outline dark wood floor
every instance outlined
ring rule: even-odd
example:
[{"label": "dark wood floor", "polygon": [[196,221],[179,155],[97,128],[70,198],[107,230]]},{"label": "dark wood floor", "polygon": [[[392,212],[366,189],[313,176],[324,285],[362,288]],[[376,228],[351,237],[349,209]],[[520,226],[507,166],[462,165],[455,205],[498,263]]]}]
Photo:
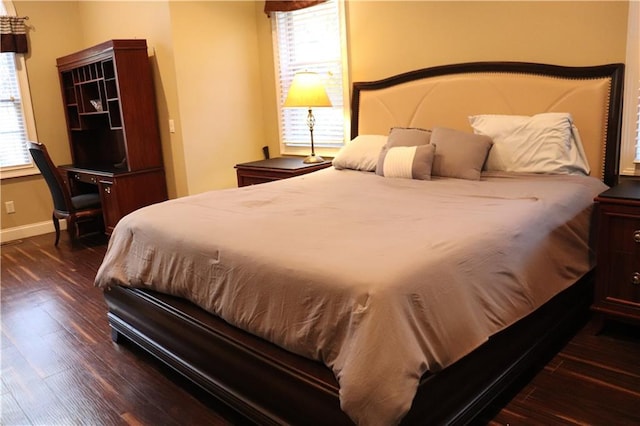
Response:
[{"label": "dark wood floor", "polygon": [[[100,291],[92,286],[94,276],[106,249],[106,240],[102,237],[72,247],[64,234],[59,248],[53,247],[53,235],[44,235],[1,246],[1,320],[2,408],[0,421],[2,425],[50,424],[133,425],[225,425],[237,423],[232,414],[202,397],[199,393],[145,354],[129,346],[119,346],[111,342],[106,316],[106,307]],[[598,424],[603,425],[640,424],[640,330],[608,322],[603,329],[594,318],[536,375],[503,407],[496,410],[488,423],[498,425],[547,424]]]}]

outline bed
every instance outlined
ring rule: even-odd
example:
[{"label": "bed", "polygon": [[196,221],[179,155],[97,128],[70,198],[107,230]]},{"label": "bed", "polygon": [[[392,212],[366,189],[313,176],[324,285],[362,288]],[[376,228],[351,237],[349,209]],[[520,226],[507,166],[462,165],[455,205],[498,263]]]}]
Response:
[{"label": "bed", "polygon": [[[591,199],[617,179],[619,149],[623,64],[573,68],[529,63],[470,63],[423,69],[377,81],[354,84],[352,94],[352,140],[350,147],[336,157],[332,168],[283,181],[192,196],[141,209],[122,220],[115,229],[95,284],[104,289],[113,339],[132,341],[255,424],[418,424],[470,422],[525,373],[538,366],[586,319],[591,296],[593,253],[590,249]],[[527,127],[537,120],[556,120],[564,129],[557,149],[571,149],[570,164],[546,161],[544,167],[559,167],[570,174],[533,173],[524,157],[519,169],[505,169],[504,153],[516,146],[502,143],[502,130],[523,119]],[[189,224],[175,224],[174,217],[189,217]],[[525,146],[519,157],[536,150]],[[413,143],[427,134],[430,140]]]}]

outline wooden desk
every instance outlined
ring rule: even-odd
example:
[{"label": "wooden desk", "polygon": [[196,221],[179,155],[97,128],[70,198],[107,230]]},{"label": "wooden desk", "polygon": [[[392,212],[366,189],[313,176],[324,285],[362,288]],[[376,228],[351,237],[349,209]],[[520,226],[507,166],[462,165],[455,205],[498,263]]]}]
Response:
[{"label": "wooden desk", "polygon": [[64,180],[74,195],[90,192],[99,192],[102,205],[105,228],[105,233],[110,235],[118,221],[127,214],[135,210],[148,205],[166,200],[167,194],[164,170],[160,168],[132,171],[102,171],[76,167],[72,165],[63,165],[58,167]]}]

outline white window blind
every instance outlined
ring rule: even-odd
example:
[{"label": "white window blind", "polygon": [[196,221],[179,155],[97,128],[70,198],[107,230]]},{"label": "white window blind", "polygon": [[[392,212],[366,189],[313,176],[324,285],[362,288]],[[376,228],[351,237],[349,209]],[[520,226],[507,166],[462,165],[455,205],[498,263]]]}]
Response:
[{"label": "white window blind", "polygon": [[[37,140],[24,57],[10,52],[0,53],[0,179],[36,174],[38,170],[33,164],[26,145],[26,140]],[[0,5],[0,15],[8,15],[15,16],[16,12],[12,2],[8,0],[1,0]]]},{"label": "white window blind", "polygon": [[290,147],[310,145],[310,133],[306,122],[307,110],[303,108],[282,108],[295,73],[301,71],[310,71],[318,73],[322,78],[333,108],[314,108],[313,113],[316,119],[314,130],[314,142],[317,147],[341,147],[345,139],[345,113],[341,27],[339,5],[337,0],[330,0],[315,6],[291,12],[277,12],[272,14],[275,29],[276,77],[279,90],[280,125],[282,144]]},{"label": "white window blind", "polygon": [[640,2],[630,1],[628,7],[627,44],[626,52],[624,93],[620,161],[620,172],[624,175],[640,175],[640,49]]},{"label": "white window blind", "polygon": [[0,54],[0,167],[4,168],[11,167],[30,165],[31,161],[26,145],[27,137],[20,90],[16,73],[14,53],[5,52]]},{"label": "white window blind", "polygon": [[620,175],[640,175],[640,144],[639,140],[640,126],[640,2],[631,0],[628,5],[627,43],[626,52],[623,109],[620,155]]}]

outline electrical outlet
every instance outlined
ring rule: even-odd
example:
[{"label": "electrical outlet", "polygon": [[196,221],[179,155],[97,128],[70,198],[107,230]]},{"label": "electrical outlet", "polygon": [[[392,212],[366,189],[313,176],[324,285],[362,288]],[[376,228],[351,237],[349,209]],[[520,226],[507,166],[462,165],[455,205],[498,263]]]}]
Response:
[{"label": "electrical outlet", "polygon": [[175,123],[173,119],[169,119],[169,129],[170,133],[175,133]]},{"label": "electrical outlet", "polygon": [[11,214],[15,213],[15,209],[14,202],[12,201],[8,201],[6,202],[5,203],[5,207],[7,214]]}]

